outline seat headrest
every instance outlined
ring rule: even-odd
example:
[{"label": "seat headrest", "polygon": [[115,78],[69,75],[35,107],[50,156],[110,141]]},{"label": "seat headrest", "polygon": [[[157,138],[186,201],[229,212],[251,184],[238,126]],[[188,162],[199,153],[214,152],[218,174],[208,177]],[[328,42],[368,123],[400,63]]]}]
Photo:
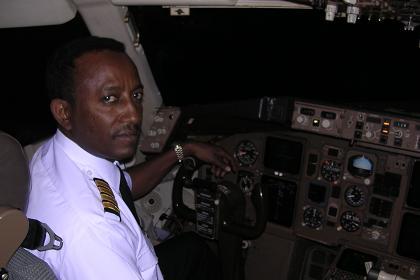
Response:
[{"label": "seat headrest", "polygon": [[21,145],[15,138],[5,133],[0,131],[0,206],[8,206],[19,209],[25,210],[27,204],[29,184],[29,170],[27,161]]}]

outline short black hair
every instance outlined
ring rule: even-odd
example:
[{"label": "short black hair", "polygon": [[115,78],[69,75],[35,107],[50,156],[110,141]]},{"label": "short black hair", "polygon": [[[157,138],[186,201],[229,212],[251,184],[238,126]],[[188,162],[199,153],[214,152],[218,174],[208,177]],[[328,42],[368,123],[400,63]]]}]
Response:
[{"label": "short black hair", "polygon": [[76,39],[62,46],[54,52],[47,62],[46,73],[46,86],[49,98],[52,100],[57,98],[65,100],[74,105],[74,92],[75,88],[74,81],[75,60],[79,57],[87,53],[108,50],[118,52],[125,53],[125,48],[124,44],[114,39],[94,36],[89,36]]}]

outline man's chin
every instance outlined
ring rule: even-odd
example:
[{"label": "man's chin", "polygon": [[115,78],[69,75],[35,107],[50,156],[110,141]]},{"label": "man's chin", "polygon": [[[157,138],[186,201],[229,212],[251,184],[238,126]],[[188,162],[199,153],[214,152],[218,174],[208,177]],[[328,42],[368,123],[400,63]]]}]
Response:
[{"label": "man's chin", "polygon": [[121,162],[126,162],[130,161],[134,158],[136,154],[136,150],[135,148],[131,148],[127,147],[126,149],[118,151],[115,155],[115,160],[117,160]]}]

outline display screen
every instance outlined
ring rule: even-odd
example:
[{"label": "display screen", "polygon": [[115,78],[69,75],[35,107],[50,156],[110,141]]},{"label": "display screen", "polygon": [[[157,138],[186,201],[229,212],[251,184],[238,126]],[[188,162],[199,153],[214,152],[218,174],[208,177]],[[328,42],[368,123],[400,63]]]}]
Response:
[{"label": "display screen", "polygon": [[409,192],[407,196],[407,200],[406,202],[408,206],[420,209],[420,161],[416,161],[413,166],[411,178],[409,188]]},{"label": "display screen", "polygon": [[336,267],[342,270],[364,276],[367,276],[367,274],[365,266],[365,262],[372,262],[374,266],[378,259],[376,256],[368,254],[358,251],[351,249],[347,248],[343,250],[343,251],[339,258],[338,263],[337,261]]},{"label": "display screen", "polygon": [[420,232],[420,215],[416,215],[412,213],[405,213],[403,217],[402,224],[400,230],[399,240],[398,241],[397,252],[399,255],[417,260],[420,260],[420,238],[419,240]]},{"label": "display screen", "polygon": [[326,190],[327,190],[325,186],[319,185],[318,184],[310,183],[308,193],[308,197],[312,202],[319,203],[323,203],[325,202]]},{"label": "display screen", "polygon": [[287,227],[291,227],[293,223],[294,212],[295,208],[295,204],[297,189],[296,183],[267,176],[262,176],[261,182],[267,187],[268,193],[267,197],[268,201],[268,221]]},{"label": "display screen", "polygon": [[367,157],[363,155],[356,155],[349,158],[348,167],[348,169],[351,174],[355,176],[362,177],[368,177],[372,175],[374,167],[373,166],[373,162]]},{"label": "display screen", "polygon": [[265,154],[264,159],[264,163],[265,167],[280,172],[292,174],[298,174],[300,169],[302,154],[303,147],[302,143],[285,139],[274,137],[267,137],[266,142]]}]

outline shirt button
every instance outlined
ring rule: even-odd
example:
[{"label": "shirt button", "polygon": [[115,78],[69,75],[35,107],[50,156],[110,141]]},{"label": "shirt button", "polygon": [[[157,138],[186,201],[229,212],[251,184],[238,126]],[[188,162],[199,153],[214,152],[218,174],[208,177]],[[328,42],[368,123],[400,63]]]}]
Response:
[{"label": "shirt button", "polygon": [[87,174],[88,176],[92,176],[92,174],[93,174],[91,170],[87,170]]}]

